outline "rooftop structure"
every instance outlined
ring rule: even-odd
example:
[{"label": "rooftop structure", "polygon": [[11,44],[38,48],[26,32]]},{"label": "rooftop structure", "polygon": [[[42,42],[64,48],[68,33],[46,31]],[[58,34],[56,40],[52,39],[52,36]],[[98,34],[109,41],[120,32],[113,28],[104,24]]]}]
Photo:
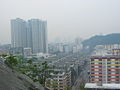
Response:
[{"label": "rooftop structure", "polygon": [[85,86],[85,88],[89,88],[94,89],[92,88],[99,89],[109,89],[107,90],[114,89],[120,89],[120,84],[102,84],[102,86],[100,86],[95,83],[87,83]]}]

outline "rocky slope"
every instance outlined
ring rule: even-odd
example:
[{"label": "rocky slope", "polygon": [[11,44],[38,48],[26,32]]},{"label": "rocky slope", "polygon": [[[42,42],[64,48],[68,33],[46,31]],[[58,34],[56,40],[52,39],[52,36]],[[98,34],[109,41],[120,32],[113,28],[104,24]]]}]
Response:
[{"label": "rocky slope", "polygon": [[44,90],[44,88],[38,83],[34,83],[31,79],[24,75],[16,72],[14,72],[8,67],[4,64],[2,59],[0,59],[0,90]]}]

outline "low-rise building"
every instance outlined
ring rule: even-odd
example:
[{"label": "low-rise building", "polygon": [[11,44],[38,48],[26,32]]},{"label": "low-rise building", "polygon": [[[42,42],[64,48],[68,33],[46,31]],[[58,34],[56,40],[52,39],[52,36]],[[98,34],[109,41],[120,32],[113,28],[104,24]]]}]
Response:
[{"label": "low-rise building", "polygon": [[71,71],[70,70],[66,71],[62,69],[54,69],[54,71],[50,73],[51,77],[50,79],[49,77],[46,81],[46,87],[50,90],[65,90],[65,88],[70,87],[71,87]]},{"label": "low-rise building", "polygon": [[28,57],[32,55],[32,51],[31,48],[24,48],[24,52],[23,50],[24,54],[24,57]]}]

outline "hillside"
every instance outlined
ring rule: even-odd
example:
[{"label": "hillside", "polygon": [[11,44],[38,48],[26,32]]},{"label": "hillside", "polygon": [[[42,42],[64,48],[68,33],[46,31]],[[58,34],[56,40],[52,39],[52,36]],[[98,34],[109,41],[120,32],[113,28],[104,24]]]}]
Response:
[{"label": "hillside", "polygon": [[44,90],[44,88],[38,83],[34,83],[31,79],[24,75],[17,72],[13,72],[12,70],[3,63],[2,59],[0,59],[0,90]]},{"label": "hillside", "polygon": [[115,34],[117,33],[113,34],[103,35],[97,35],[90,38],[86,40],[85,40],[82,42],[84,46],[88,46],[93,47],[97,45],[101,45],[110,44],[120,44],[120,33]]}]

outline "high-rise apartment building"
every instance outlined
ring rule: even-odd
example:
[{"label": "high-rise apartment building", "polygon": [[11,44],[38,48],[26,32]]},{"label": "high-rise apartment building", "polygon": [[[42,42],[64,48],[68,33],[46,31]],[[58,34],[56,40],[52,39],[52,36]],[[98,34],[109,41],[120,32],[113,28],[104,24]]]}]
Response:
[{"label": "high-rise apartment building", "polygon": [[47,33],[47,21],[43,21],[38,19],[34,19],[28,20],[28,22],[25,21],[21,19],[18,18],[16,19],[11,20],[11,35],[12,39],[11,37],[12,47],[15,48],[20,48],[18,47],[25,48],[31,48],[33,53],[46,53],[48,52]]},{"label": "high-rise apartment building", "polygon": [[23,20],[18,18],[16,19],[11,20],[11,39],[12,47],[14,48],[27,47],[27,40],[26,33],[27,35],[26,22]]},{"label": "high-rise apartment building", "polygon": [[97,88],[94,90],[105,89],[113,90],[120,89],[120,54],[117,53],[116,55],[116,49],[118,53],[119,49],[117,50],[116,48],[113,54],[112,51],[108,49],[107,51],[107,49],[97,48],[95,52],[91,55],[94,55],[90,57],[90,67],[89,76],[90,80],[88,81],[91,81],[84,86],[87,88]]},{"label": "high-rise apartment building", "polygon": [[120,83],[120,57],[116,57],[112,56],[113,57],[109,57],[105,56],[107,57],[91,57],[90,60],[91,60],[90,63],[91,68],[90,69],[90,82],[93,83]]},{"label": "high-rise apartment building", "polygon": [[46,21],[42,21],[38,19],[32,19],[28,21],[31,33],[32,33],[32,37],[31,35],[32,39],[31,38],[32,42],[32,45],[33,53],[43,52],[44,53],[48,52],[47,47],[47,22]]}]

